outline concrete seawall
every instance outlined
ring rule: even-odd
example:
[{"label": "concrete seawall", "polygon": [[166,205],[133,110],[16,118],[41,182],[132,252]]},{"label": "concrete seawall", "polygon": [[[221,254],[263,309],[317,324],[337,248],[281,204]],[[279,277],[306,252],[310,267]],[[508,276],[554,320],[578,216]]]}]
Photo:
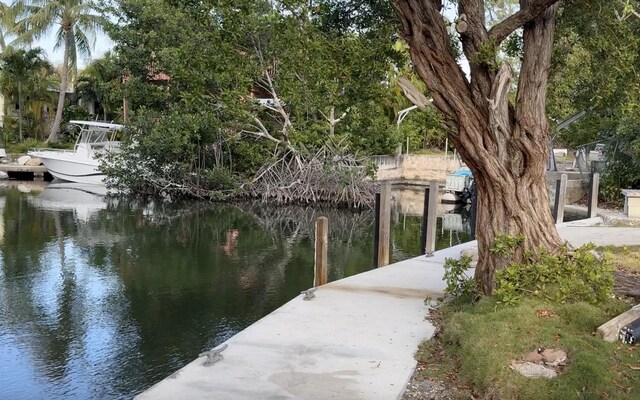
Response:
[{"label": "concrete seawall", "polygon": [[[378,166],[376,181],[390,181],[395,183],[410,182],[418,182],[425,183],[431,180],[435,180],[439,182],[445,182],[447,174],[456,171],[464,165],[452,156],[446,157],[439,155],[432,156],[404,154],[396,157],[390,156],[375,156],[371,159]],[[552,204],[554,200],[556,182],[564,172],[568,175],[566,200],[567,204],[572,204],[581,200],[587,196],[590,176],[586,173],[560,171],[547,173],[547,184]]]},{"label": "concrete seawall", "polygon": [[[438,298],[444,290],[443,265],[446,258],[458,258],[461,250],[477,247],[474,241],[436,252],[433,257],[418,257],[327,284],[317,289],[314,299],[305,302],[300,295],[228,340],[223,359],[210,366],[204,366],[205,356],[197,359],[140,395],[138,399],[270,399],[274,400],[299,399],[383,400],[400,398],[417,364],[414,355],[421,343],[433,335],[434,327],[425,318],[428,313],[425,298]],[[576,247],[586,243],[623,245],[640,244],[640,228],[622,228],[597,226],[603,219],[596,218],[557,225],[560,235]]]},{"label": "concrete seawall", "polygon": [[439,156],[417,155],[405,154],[397,157],[385,156],[377,156],[372,158],[378,167],[376,178],[379,181],[423,181],[436,180],[444,183],[447,174],[460,168],[461,164],[451,154],[449,157]]},{"label": "concrete seawall", "polygon": [[426,297],[436,298],[442,295],[444,287],[442,265],[446,257],[458,257],[461,249],[475,246],[471,243],[440,251],[432,258],[420,257],[330,283],[319,288],[314,299],[305,302],[300,295],[227,341],[228,347],[223,353],[223,359],[211,366],[203,366],[204,357],[197,359],[176,373],[140,395],[138,399],[282,399],[299,399],[384,400],[400,398],[416,366],[414,355],[419,345],[433,334],[434,328],[425,318],[428,312]]}]

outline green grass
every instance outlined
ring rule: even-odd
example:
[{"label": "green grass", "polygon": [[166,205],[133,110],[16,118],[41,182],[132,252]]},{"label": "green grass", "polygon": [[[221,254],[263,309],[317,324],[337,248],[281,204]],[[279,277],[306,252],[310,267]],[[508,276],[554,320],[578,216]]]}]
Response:
[{"label": "green grass", "polygon": [[[477,397],[492,399],[598,399],[602,398],[619,399],[640,399],[640,372],[631,368],[640,366],[640,350],[636,347],[614,343],[607,343],[593,335],[597,327],[628,308],[627,304],[614,300],[595,306],[585,303],[558,305],[546,303],[540,300],[528,299],[513,307],[501,306],[488,297],[477,304],[455,309],[453,305],[443,308],[443,328],[438,336],[422,346],[418,355],[423,376],[454,382],[460,387],[465,387]],[[550,380],[534,380],[525,378],[509,368],[510,360],[517,359],[540,347],[551,348],[559,347],[567,351],[569,360],[565,369],[557,378]],[[551,310],[555,316],[550,318],[536,316],[537,310]]]},{"label": "green grass", "polygon": [[47,143],[43,141],[38,141],[34,139],[27,139],[20,143],[10,143],[6,145],[6,152],[9,154],[24,154],[33,149],[38,148],[49,148],[66,149],[70,149],[74,147],[74,143],[64,142],[53,142]]},{"label": "green grass", "polygon": [[602,246],[597,248],[596,250],[601,251],[605,254],[615,268],[622,271],[629,272],[640,273],[640,246]]}]

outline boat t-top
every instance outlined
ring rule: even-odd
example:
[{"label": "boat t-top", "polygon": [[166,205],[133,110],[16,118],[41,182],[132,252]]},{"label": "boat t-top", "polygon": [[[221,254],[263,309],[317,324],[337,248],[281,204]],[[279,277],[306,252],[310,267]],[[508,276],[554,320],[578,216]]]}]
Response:
[{"label": "boat t-top", "polygon": [[99,168],[99,155],[112,151],[117,151],[120,142],[116,138],[117,133],[124,129],[123,125],[102,122],[73,120],[69,122],[80,127],[80,133],[73,150],[47,149],[35,149],[29,152],[29,156],[40,158],[50,174],[55,178],[67,181],[88,184],[103,184],[106,176]]}]

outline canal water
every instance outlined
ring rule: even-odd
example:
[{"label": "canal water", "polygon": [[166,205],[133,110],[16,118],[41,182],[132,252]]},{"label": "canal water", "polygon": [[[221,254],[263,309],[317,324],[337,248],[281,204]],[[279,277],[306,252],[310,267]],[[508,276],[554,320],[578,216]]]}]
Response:
[{"label": "canal water", "polygon": [[[194,360],[201,351],[214,347],[312,286],[314,219],[326,215],[330,220],[329,279],[335,280],[369,270],[373,262],[373,213],[306,207],[266,207],[260,204],[216,205],[194,202],[178,204],[130,199],[106,199],[101,192],[70,184],[14,184],[0,189],[0,399],[111,399],[130,398]],[[407,188],[394,191],[392,258],[397,261],[418,255],[423,190]],[[469,240],[469,212],[448,213],[442,207],[438,225],[437,248],[443,248]]]}]

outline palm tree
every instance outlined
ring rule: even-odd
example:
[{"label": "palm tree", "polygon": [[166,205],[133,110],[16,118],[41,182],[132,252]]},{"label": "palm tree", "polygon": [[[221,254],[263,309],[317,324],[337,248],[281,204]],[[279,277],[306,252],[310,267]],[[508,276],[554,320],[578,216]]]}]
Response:
[{"label": "palm tree", "polygon": [[84,0],[19,0],[13,2],[13,8],[17,18],[14,30],[18,36],[17,40],[23,42],[30,43],[42,37],[52,29],[56,29],[56,49],[62,47],[64,52],[60,85],[60,90],[55,118],[47,141],[56,140],[60,127],[65,97],[70,76],[76,76],[78,55],[86,58],[90,57],[96,34],[105,24],[105,18],[101,15],[96,14],[97,8],[92,2]]},{"label": "palm tree", "polygon": [[16,99],[18,106],[19,136],[19,140],[23,142],[23,124],[25,105],[25,97],[29,97],[33,101],[42,100],[42,91],[47,90],[46,86],[50,80],[48,78],[53,74],[53,66],[47,61],[43,52],[40,48],[26,50],[22,49],[15,49],[11,51],[4,52],[0,57],[0,84],[3,94],[10,98]]},{"label": "palm tree", "polygon": [[108,116],[109,112],[117,107],[117,101],[113,101],[115,86],[117,86],[122,78],[122,74],[117,66],[115,57],[111,52],[107,52],[100,58],[92,61],[83,71],[78,74],[78,78],[76,82],[76,97],[89,103],[98,103],[102,109],[104,121],[108,121]]},{"label": "palm tree", "polygon": [[6,36],[8,29],[7,29],[10,25],[9,23],[12,19],[12,10],[9,5],[4,3],[0,3],[0,51],[4,52],[6,48]]}]

